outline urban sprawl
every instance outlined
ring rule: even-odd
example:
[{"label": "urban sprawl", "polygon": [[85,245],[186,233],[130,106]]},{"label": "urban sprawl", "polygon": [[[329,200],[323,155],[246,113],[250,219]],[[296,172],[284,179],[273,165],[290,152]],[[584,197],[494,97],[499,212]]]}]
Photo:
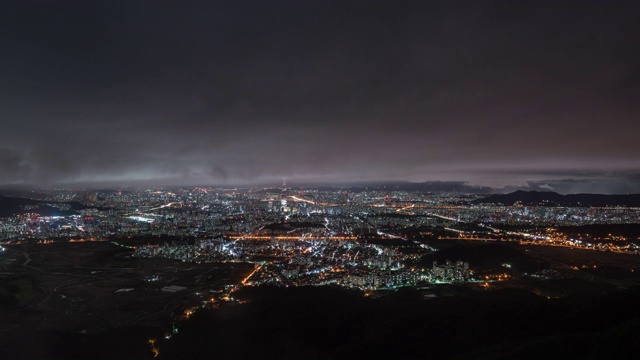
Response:
[{"label": "urban sprawl", "polygon": [[[281,187],[235,189],[213,188],[171,188],[132,190],[94,191],[62,189],[39,192],[36,201],[23,204],[15,215],[0,219],[0,237],[3,245],[31,242],[45,245],[62,242],[107,241],[134,249],[132,258],[165,258],[183,262],[211,263],[220,262],[252,262],[256,268],[241,284],[245,286],[266,284],[282,286],[323,285],[331,284],[362,289],[382,289],[442,282],[486,281],[487,277],[474,275],[473,266],[462,259],[454,259],[418,266],[421,256],[438,251],[424,240],[447,240],[514,242],[544,246],[556,246],[638,254],[638,240],[613,234],[601,235],[562,232],[562,228],[598,224],[633,224],[640,218],[640,209],[624,207],[576,207],[475,204],[471,202],[484,196],[475,194],[412,192],[380,188],[351,190],[345,189],[313,189],[287,188],[284,183]],[[149,239],[147,243],[132,243],[131,239]]]}]

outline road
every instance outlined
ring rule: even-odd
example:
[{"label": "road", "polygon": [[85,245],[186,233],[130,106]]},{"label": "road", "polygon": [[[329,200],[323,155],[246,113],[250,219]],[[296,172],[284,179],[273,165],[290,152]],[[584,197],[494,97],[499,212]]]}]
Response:
[{"label": "road", "polygon": [[41,272],[45,272],[42,269],[28,265],[29,262],[31,262],[30,254],[26,252],[23,252],[23,254],[26,260],[25,261],[23,264],[23,266],[28,268],[36,270]]}]

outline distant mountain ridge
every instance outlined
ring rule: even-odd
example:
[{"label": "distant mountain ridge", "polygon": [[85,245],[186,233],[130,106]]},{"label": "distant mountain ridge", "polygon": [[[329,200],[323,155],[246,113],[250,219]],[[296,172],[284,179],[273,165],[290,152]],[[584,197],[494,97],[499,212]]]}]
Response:
[{"label": "distant mountain ridge", "polygon": [[491,203],[505,205],[509,206],[518,203],[527,206],[558,206],[589,207],[622,206],[633,207],[640,207],[640,194],[614,195],[590,194],[575,194],[563,195],[553,192],[527,191],[519,190],[508,194],[494,194],[482,199],[474,200],[471,204],[478,204]]},{"label": "distant mountain ridge", "polygon": [[[0,194],[0,218],[11,217],[19,214],[30,213],[37,213],[43,216],[56,216],[73,215],[78,214],[77,210],[85,208],[83,205],[75,201],[66,202],[52,201],[36,200],[27,198],[4,196]],[[62,210],[55,207],[55,204],[65,204],[69,205],[69,210]],[[25,206],[30,206],[31,208],[27,210]],[[54,207],[50,205],[54,203]]]}]

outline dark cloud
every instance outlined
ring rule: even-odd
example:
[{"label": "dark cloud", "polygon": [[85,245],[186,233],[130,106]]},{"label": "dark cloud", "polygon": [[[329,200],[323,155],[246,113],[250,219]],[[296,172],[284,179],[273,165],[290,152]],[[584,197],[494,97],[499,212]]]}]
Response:
[{"label": "dark cloud", "polygon": [[7,148],[0,148],[0,169],[2,170],[0,173],[0,181],[23,181],[29,179],[30,169],[25,163],[23,159],[18,152]]},{"label": "dark cloud", "polygon": [[292,181],[366,181],[371,180],[464,181],[485,186],[504,186],[572,177],[544,174],[582,172],[640,172],[640,148],[637,144],[640,86],[640,29],[637,25],[638,2],[568,1],[299,1],[73,1],[15,0],[0,4],[0,56],[1,182],[38,184],[143,181],[151,183],[253,183],[288,178]]}]

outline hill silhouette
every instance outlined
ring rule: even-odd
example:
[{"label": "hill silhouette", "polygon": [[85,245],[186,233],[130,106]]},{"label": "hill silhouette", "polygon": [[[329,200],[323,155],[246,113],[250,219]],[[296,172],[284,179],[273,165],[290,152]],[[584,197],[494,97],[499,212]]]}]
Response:
[{"label": "hill silhouette", "polygon": [[253,289],[248,304],[230,306],[199,312],[182,326],[179,334],[161,346],[160,359],[208,359],[212,356],[259,359],[323,359],[386,358],[409,359],[427,358],[504,359],[514,358],[531,359],[544,355],[557,353],[569,358],[625,358],[634,353],[634,337],[640,335],[638,328],[640,318],[628,309],[640,300],[640,290],[634,289],[586,299],[579,297],[551,300],[517,289],[510,289],[471,293],[465,296],[443,297],[423,301],[417,290],[406,289],[379,299],[366,298],[345,290],[325,288]]},{"label": "hill silhouette", "polygon": [[[37,200],[26,198],[16,197],[0,196],[0,217],[11,217],[19,214],[32,213],[37,213],[43,216],[59,216],[74,215],[78,213],[76,210],[84,209],[83,205],[77,202],[67,202],[45,201]],[[50,205],[51,204],[64,204],[68,205],[69,210],[62,210]]]},{"label": "hill silhouette", "polygon": [[490,203],[508,206],[519,204],[526,206],[557,206],[580,207],[596,207],[617,206],[640,207],[640,194],[614,195],[590,194],[574,194],[564,195],[553,192],[525,191],[520,190],[507,194],[494,194],[482,199],[475,200],[470,203],[475,204],[481,204]]}]

